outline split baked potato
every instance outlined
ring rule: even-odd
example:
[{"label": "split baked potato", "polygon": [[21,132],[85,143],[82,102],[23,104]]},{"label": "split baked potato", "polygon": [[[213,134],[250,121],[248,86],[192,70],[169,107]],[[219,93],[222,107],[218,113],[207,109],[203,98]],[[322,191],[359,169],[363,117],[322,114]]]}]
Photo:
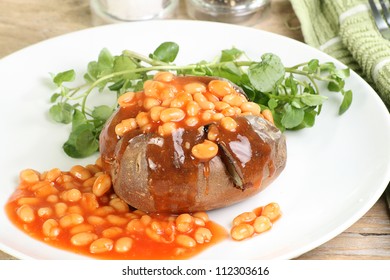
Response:
[{"label": "split baked potato", "polygon": [[286,162],[286,144],[284,135],[268,120],[262,114],[258,105],[248,101],[243,91],[228,81],[216,77],[175,76],[169,72],[157,73],[154,79],[146,82],[143,91],[126,93],[118,99],[119,108],[105,125],[100,137],[100,150],[105,169],[112,177],[115,193],[132,207],[148,212],[178,213],[204,211],[224,207],[243,200],[261,191],[273,181],[284,169]]}]

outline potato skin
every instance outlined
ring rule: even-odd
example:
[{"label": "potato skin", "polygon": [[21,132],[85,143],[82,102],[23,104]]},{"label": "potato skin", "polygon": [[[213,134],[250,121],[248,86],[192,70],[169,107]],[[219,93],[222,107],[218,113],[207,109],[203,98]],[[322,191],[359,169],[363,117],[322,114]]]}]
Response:
[{"label": "potato skin", "polygon": [[237,187],[234,183],[221,154],[216,156],[207,162],[201,162],[194,160],[190,153],[190,147],[203,141],[205,137],[204,128],[194,131],[179,130],[173,133],[171,137],[162,137],[155,133],[144,134],[137,131],[119,140],[115,150],[114,160],[110,168],[116,194],[133,207],[148,212],[180,213],[187,212],[205,211],[228,206],[252,196],[267,187],[282,171],[286,162],[286,148],[284,136],[271,124],[259,117],[249,117],[250,121],[244,118],[248,125],[245,130],[252,127],[251,122],[259,122],[261,126],[257,125],[258,133],[252,128],[256,140],[251,140],[252,146],[247,147],[249,153],[254,148],[253,143],[262,143],[270,153],[259,154],[253,161],[254,168],[248,180],[258,180],[244,189]]}]

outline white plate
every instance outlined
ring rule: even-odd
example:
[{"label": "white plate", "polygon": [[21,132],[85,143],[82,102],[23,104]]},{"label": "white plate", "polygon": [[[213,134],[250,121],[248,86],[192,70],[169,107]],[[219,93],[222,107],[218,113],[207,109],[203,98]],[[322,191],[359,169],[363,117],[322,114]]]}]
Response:
[{"label": "white plate", "polygon": [[[272,52],[280,56],[286,67],[315,58],[325,61],[334,61],[340,68],[345,66],[326,55],[302,43],[277,35],[249,28],[209,22],[177,21],[151,21],[98,27],[51,39],[15,53],[0,61],[1,96],[0,94],[2,131],[0,139],[0,184],[1,188],[0,203],[0,248],[21,259],[79,259],[84,257],[53,248],[31,238],[12,225],[3,211],[6,201],[17,185],[19,171],[25,168],[32,168],[42,171],[55,167],[67,170],[73,165],[93,162],[93,158],[78,160],[68,158],[60,148],[68,135],[67,129],[49,120],[47,115],[51,90],[49,71],[54,73],[73,68],[81,72],[89,61],[96,59],[100,50],[105,46],[115,55],[127,48],[148,55],[163,41],[175,41],[181,46],[177,64],[197,62],[204,59],[211,60],[222,50],[234,46],[245,51],[253,59],[259,59],[264,52]],[[225,241],[198,255],[194,259],[290,259],[311,250],[341,233],[367,212],[382,194],[390,178],[390,118],[386,108],[371,87],[356,74],[352,73],[345,86],[355,92],[352,107],[342,116],[337,116],[339,98],[329,92],[330,99],[326,103],[314,127],[300,131],[286,133],[288,146],[288,160],[286,168],[279,178],[262,193],[239,204],[209,213],[213,220],[228,228],[233,217],[238,214],[273,201],[278,202],[283,212],[282,218],[276,223],[271,231],[243,242]]]}]

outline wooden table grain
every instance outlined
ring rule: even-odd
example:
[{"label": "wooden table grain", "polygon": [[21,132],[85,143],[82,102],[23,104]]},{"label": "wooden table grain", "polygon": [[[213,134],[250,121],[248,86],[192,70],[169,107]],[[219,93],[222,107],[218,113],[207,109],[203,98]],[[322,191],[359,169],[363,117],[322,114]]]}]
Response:
[{"label": "wooden table grain", "polygon": [[[0,0],[0,59],[25,47],[53,37],[74,31],[85,29],[93,26],[88,0]],[[299,260],[320,259],[350,259],[354,260],[361,259],[385,259],[390,260],[390,222],[384,198],[382,196],[375,205],[359,220],[353,225],[335,238],[297,258]],[[288,0],[272,0],[269,7],[254,27],[293,38],[303,42],[303,37],[299,26],[299,22],[295,16]],[[180,0],[179,7],[173,18],[187,19],[184,0]],[[14,257],[0,251],[0,259],[15,259]]]}]

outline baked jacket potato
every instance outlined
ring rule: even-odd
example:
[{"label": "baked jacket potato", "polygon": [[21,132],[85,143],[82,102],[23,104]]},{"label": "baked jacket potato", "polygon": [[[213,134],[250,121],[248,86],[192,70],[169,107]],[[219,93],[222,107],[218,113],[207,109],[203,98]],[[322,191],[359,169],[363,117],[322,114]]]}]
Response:
[{"label": "baked jacket potato", "polygon": [[[106,124],[100,136],[100,149],[105,171],[111,174],[115,193],[132,207],[148,212],[177,213],[203,211],[224,207],[241,201],[261,191],[273,181],[286,166],[286,144],[284,135],[271,123],[259,114],[243,113],[230,116],[237,125],[232,129],[226,129],[219,117],[214,120],[199,121],[197,125],[188,126],[181,120],[175,122],[175,129],[165,136],[156,126],[161,121],[153,122],[147,126],[136,126],[119,136],[116,130],[121,122],[126,119],[136,120],[139,113],[145,111],[144,104],[145,95],[137,93],[138,102],[130,102],[132,106],[120,106]],[[159,85],[176,83],[175,96],[181,92],[181,85],[199,83],[205,86],[207,92],[211,81],[221,79],[216,77],[174,76],[163,83],[155,78]],[[210,130],[218,134],[212,139],[218,148],[214,155],[207,159],[194,157],[193,147],[208,140]],[[234,94],[241,98],[245,95],[241,89],[228,82],[234,89]],[[150,94],[149,87],[142,92]],[[196,116],[201,118],[202,108]]]}]

